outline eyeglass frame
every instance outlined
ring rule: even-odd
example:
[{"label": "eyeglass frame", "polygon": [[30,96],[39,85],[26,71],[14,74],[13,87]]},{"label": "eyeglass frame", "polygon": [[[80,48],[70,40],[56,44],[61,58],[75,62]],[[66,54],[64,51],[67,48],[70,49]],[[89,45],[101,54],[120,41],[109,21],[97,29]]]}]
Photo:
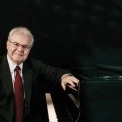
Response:
[{"label": "eyeglass frame", "polygon": [[22,45],[17,42],[13,42],[9,40],[10,43],[14,45],[12,46],[19,47],[21,46],[22,48],[27,50],[31,48],[31,46],[26,45]]}]

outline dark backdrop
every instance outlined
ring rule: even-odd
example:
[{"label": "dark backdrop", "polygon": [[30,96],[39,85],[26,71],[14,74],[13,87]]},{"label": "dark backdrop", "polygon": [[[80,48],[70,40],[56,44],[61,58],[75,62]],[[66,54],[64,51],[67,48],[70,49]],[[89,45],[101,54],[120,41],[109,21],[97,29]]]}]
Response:
[{"label": "dark backdrop", "polygon": [[110,1],[104,0],[0,0],[0,54],[2,55],[6,53],[6,42],[8,33],[13,27],[18,26],[26,26],[31,30],[34,35],[35,39],[35,44],[32,50],[31,55],[38,59],[42,59],[44,62],[54,66],[65,68],[76,68],[96,66],[96,64],[101,64],[117,65],[122,66],[122,42],[121,44],[122,38],[122,0],[108,0]]}]

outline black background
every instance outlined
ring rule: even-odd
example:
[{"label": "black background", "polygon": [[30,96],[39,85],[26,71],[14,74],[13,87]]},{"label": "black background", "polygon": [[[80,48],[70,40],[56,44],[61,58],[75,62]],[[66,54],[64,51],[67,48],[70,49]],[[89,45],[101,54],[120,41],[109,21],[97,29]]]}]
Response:
[{"label": "black background", "polygon": [[55,66],[65,68],[73,69],[85,67],[89,67],[96,66],[96,64],[105,64],[121,66],[122,64],[122,5],[122,1],[120,0],[61,0],[0,0],[0,55],[6,54],[6,43],[9,31],[14,27],[19,26],[24,26],[30,29],[33,34],[35,38],[35,43],[30,55],[38,59],[42,59],[46,63]]}]

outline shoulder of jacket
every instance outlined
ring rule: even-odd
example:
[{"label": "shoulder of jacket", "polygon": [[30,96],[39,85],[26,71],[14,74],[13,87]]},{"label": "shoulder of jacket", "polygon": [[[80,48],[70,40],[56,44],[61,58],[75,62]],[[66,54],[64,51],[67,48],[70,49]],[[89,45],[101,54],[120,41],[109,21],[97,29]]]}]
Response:
[{"label": "shoulder of jacket", "polygon": [[27,57],[29,58],[25,61],[32,63],[34,62],[35,63],[39,63],[43,61],[41,59],[37,59],[32,57]]}]

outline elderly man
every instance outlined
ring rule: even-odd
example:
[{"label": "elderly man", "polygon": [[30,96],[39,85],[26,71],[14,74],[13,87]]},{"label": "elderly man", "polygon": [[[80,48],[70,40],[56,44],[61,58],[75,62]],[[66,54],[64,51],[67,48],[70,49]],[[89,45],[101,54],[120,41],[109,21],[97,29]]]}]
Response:
[{"label": "elderly man", "polygon": [[[6,45],[7,49],[7,54],[3,57],[0,58],[0,122],[42,122],[40,114],[41,111],[39,105],[40,107],[41,101],[40,92],[42,88],[46,86],[45,83],[46,84],[50,84],[46,87],[51,87],[55,84],[61,83],[60,84],[65,91],[67,83],[70,87],[74,88],[79,81],[76,77],[72,76],[69,71],[63,69],[55,68],[45,64],[40,60],[38,60],[28,57],[29,54],[32,47],[34,43],[34,38],[31,32],[27,28],[23,27],[17,27],[15,28],[14,28],[10,31]],[[41,80],[44,79],[46,80]]]}]

